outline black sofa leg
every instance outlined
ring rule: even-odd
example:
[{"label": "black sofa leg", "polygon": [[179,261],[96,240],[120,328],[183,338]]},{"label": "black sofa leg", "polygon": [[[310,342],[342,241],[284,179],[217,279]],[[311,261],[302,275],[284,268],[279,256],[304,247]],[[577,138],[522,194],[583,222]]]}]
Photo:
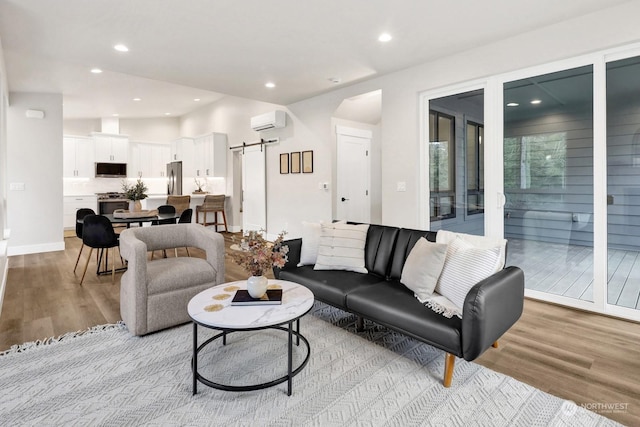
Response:
[{"label": "black sofa leg", "polygon": [[364,318],[360,316],[357,317],[356,330],[357,332],[361,332],[364,331]]}]

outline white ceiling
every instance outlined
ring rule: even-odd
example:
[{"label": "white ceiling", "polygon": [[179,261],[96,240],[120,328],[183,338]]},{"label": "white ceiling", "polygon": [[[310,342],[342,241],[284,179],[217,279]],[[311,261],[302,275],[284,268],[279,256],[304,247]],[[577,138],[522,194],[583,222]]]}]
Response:
[{"label": "white ceiling", "polygon": [[[406,68],[585,14],[615,6],[630,0],[461,0],[457,1],[425,0],[202,0],[0,0],[0,34],[10,91],[63,93],[65,118],[97,118],[119,113],[121,117],[164,117],[166,112],[178,117],[227,94],[285,105],[346,85]],[[384,44],[377,41],[378,34],[387,31],[394,39]],[[113,45],[124,42],[131,50],[127,53],[115,52]],[[97,76],[88,71],[95,66],[105,71]],[[277,86],[268,90],[263,84],[269,80]],[[337,84],[328,80],[335,77],[342,81]]]}]

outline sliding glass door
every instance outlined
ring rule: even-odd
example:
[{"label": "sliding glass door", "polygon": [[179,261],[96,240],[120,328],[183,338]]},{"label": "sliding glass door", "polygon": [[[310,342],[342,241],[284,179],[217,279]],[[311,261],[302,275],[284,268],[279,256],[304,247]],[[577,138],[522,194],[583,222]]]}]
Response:
[{"label": "sliding glass door", "polygon": [[607,63],[606,69],[607,107],[607,224],[608,256],[607,281],[607,303],[616,306],[635,310],[640,309],[640,56]]},{"label": "sliding glass door", "polygon": [[479,89],[429,100],[428,122],[429,126],[428,154],[429,168],[429,221],[431,230],[445,229],[452,231],[478,235],[484,235],[484,89]]},{"label": "sliding glass door", "polygon": [[468,85],[485,88],[471,91],[442,90],[422,94],[423,140],[421,223],[433,230],[441,229],[508,239],[507,263],[524,269],[527,296],[640,321],[640,48],[639,44],[490,78]]},{"label": "sliding glass door", "polygon": [[504,235],[509,241],[508,264],[520,266],[525,271],[526,289],[577,299],[593,301],[593,73],[591,65],[504,83],[504,192],[506,199],[504,210]]}]

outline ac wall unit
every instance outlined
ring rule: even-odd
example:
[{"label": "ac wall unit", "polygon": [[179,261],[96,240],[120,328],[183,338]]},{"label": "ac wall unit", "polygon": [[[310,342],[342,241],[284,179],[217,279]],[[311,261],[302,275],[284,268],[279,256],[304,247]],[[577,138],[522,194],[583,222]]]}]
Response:
[{"label": "ac wall unit", "polygon": [[279,110],[275,110],[258,116],[251,117],[251,128],[255,131],[260,131],[272,129],[285,127],[286,123],[286,112]]}]

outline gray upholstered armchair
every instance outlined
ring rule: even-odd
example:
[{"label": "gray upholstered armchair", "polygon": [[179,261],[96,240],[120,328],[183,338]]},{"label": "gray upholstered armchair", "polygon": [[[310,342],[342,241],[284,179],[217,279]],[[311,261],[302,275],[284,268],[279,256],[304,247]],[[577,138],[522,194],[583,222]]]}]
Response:
[{"label": "gray upholstered armchair", "polygon": [[[180,324],[188,322],[187,304],[192,297],[203,290],[224,282],[225,271],[224,262],[224,239],[221,234],[197,224],[178,224],[153,227],[141,227],[127,229],[120,234],[120,250],[122,257],[128,261],[128,268],[121,278],[120,303],[121,315],[130,332],[135,335],[142,335]],[[195,247],[206,251],[206,259],[194,257],[179,257],[148,259],[147,255],[148,251],[167,249],[176,247]]]}]

